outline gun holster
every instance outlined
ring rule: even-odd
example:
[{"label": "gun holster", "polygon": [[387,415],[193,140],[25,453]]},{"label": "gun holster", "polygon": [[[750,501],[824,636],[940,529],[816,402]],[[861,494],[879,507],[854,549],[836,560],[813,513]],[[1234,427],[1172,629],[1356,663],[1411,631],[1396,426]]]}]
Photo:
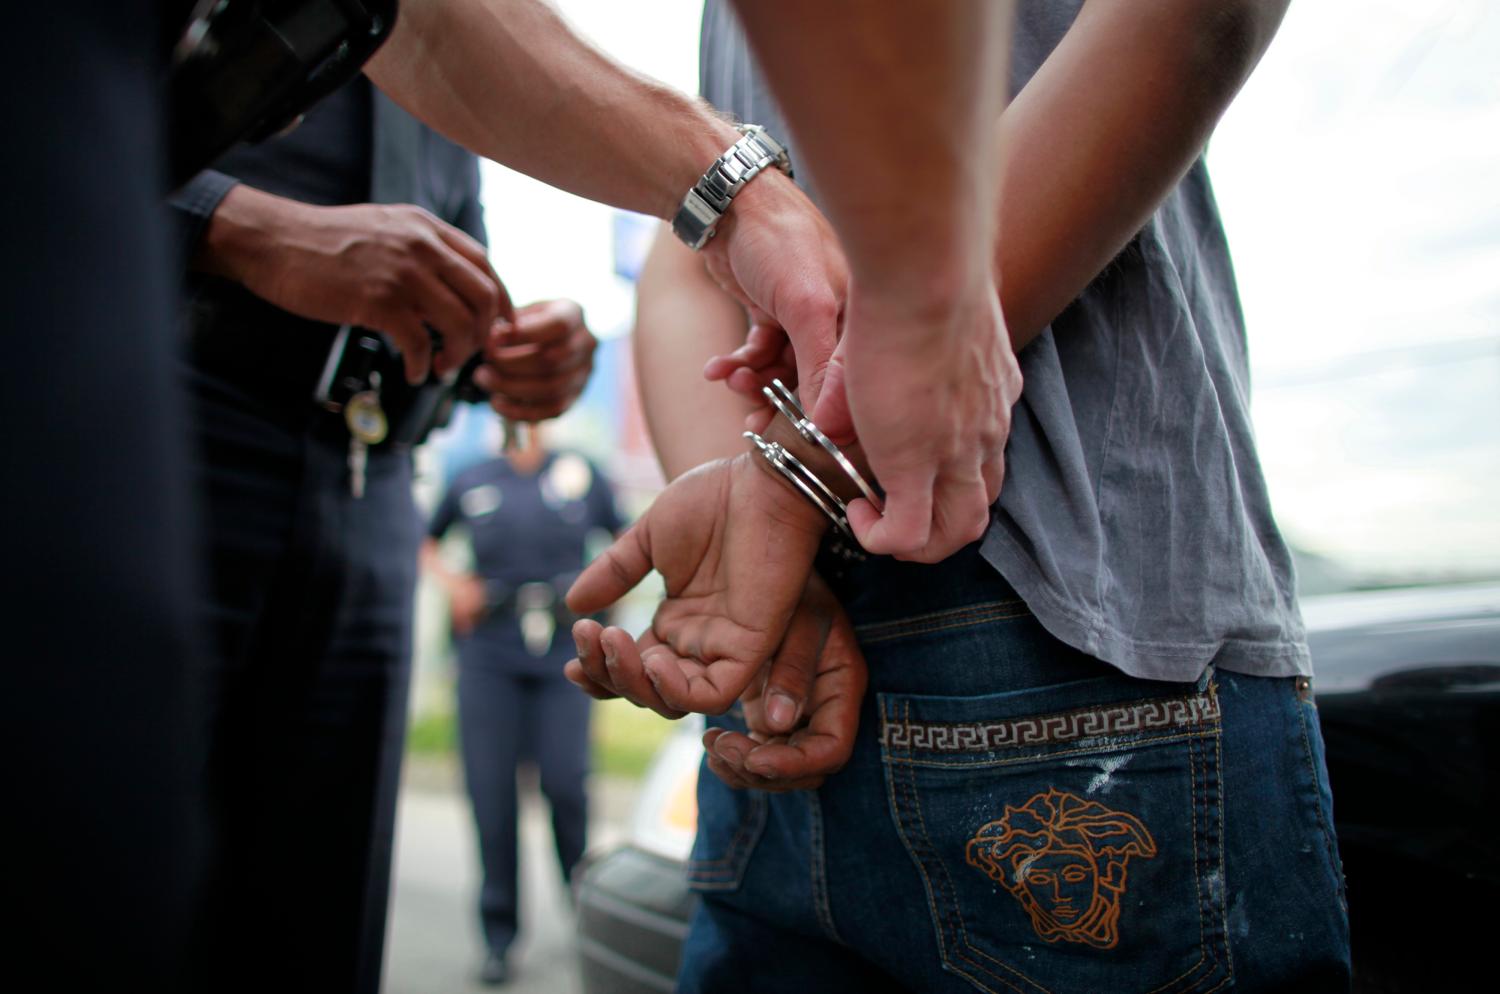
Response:
[{"label": "gun holster", "polygon": [[199,0],[173,51],[167,82],[170,182],[174,190],[241,140],[260,141],[287,128],[317,101],[352,79],[391,33],[397,13],[397,0]]}]

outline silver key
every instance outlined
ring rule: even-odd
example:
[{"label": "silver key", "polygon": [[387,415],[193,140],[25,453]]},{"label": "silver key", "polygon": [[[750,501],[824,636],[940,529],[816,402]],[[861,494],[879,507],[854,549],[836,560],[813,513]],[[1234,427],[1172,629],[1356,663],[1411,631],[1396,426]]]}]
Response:
[{"label": "silver key", "polygon": [[522,448],[526,441],[524,432],[530,427],[526,422],[518,422],[510,418],[502,417],[501,424],[502,452],[508,454]]},{"label": "silver key", "polygon": [[349,482],[351,496],[356,499],[360,499],[364,496],[366,481],[366,475],[368,460],[368,445],[362,440],[351,437],[348,456]]}]

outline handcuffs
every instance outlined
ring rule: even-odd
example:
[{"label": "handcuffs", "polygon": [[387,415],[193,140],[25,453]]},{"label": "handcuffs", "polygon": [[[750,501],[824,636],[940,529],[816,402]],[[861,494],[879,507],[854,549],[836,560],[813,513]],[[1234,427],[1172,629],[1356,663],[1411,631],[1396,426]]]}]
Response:
[{"label": "handcuffs", "polygon": [[848,485],[838,479],[826,480],[786,447],[755,432],[746,430],[743,435],[763,459],[796,490],[828,519],[842,536],[852,541],[856,539],[847,517],[847,500],[863,497],[879,511],[883,510],[883,497],[847,456],[806,414],[793,392],[778,379],[773,379],[771,385],[761,391],[777,413],[799,437],[816,446],[829,457]]}]

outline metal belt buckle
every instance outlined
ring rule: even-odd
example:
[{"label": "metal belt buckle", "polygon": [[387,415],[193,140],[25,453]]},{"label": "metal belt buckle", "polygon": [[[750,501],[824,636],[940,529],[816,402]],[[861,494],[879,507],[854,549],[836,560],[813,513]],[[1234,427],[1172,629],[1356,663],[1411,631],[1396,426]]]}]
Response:
[{"label": "metal belt buckle", "polygon": [[549,582],[533,581],[519,585],[515,593],[515,610],[519,621],[523,642],[529,654],[535,657],[545,656],[552,646],[556,628],[554,607],[558,596],[555,589]]}]

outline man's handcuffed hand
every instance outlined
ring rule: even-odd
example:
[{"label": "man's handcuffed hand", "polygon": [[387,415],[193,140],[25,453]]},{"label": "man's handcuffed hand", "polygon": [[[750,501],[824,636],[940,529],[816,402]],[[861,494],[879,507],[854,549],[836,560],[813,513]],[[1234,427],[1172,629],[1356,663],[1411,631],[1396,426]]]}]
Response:
[{"label": "man's handcuffed hand", "polygon": [[747,454],[710,462],[678,478],[661,493],[646,514],[584,570],[567,595],[568,606],[578,615],[594,614],[614,603],[655,569],[664,579],[666,594],[639,646],[640,667],[612,670],[609,658],[582,661],[587,670],[568,664],[569,678],[587,676],[590,682],[664,714],[723,713],[750,687],[755,676],[781,645],[805,587],[826,521],[817,511]]},{"label": "man's handcuffed hand", "polygon": [[716,281],[746,307],[755,323],[784,330],[792,345],[799,383],[808,396],[815,396],[821,387],[827,365],[837,343],[842,320],[848,277],[848,267],[833,229],[811,201],[784,174],[769,169],[743,187],[721,224],[717,234],[701,251],[705,264]]},{"label": "man's handcuffed hand", "polygon": [[[740,698],[749,734],[709,728],[703,739],[710,769],[731,787],[778,791],[814,788],[848,761],[853,749],[861,700],[867,681],[866,667],[849,620],[820,577],[811,575],[775,655],[756,675]],[[567,665],[566,676],[590,695],[603,700],[623,695],[668,717],[680,718],[685,712],[666,705],[645,675],[643,658],[658,641],[649,630],[638,643],[620,628],[604,628],[588,618],[575,623],[573,632],[579,656]]]}]

